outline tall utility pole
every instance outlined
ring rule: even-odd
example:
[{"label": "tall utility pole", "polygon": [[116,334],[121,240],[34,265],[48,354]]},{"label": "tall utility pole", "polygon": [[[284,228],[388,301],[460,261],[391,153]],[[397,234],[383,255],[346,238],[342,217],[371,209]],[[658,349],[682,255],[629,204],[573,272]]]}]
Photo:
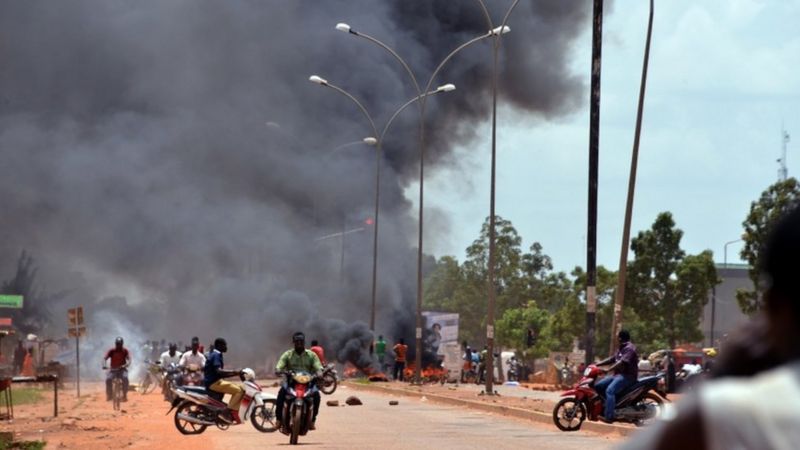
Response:
[{"label": "tall utility pole", "polygon": [[596,237],[599,143],[600,94],[603,0],[594,0],[593,5],[592,59],[591,78],[590,111],[589,166],[588,207],[587,256],[587,276],[586,297],[587,311],[586,316],[585,361],[587,365],[593,362],[594,358],[595,328],[595,318],[597,306],[596,289]]},{"label": "tall utility pole", "polygon": [[650,0],[650,10],[640,88],[637,114],[630,172],[622,240],[618,272],[618,279],[613,316],[610,345],[610,354],[616,350],[617,341],[616,337],[622,326],[622,309],[624,301],[626,281],[627,261],[629,245],[632,211],[635,189],[642,118],[649,58],[653,19],[654,0]]},{"label": "tall utility pole", "polygon": [[779,181],[784,181],[788,178],[788,173],[786,164],[787,152],[787,145],[790,140],[790,136],[782,124],[781,133],[782,153],[782,157],[778,161],[780,165],[778,172]]}]

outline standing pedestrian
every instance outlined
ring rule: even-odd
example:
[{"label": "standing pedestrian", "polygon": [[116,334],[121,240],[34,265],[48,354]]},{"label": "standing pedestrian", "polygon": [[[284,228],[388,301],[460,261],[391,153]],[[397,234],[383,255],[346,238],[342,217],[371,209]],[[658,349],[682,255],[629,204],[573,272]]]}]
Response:
[{"label": "standing pedestrian", "polygon": [[379,365],[381,372],[384,372],[385,366],[386,340],[385,342],[383,335],[379,335],[378,339],[374,346],[376,355],[378,359]]},{"label": "standing pedestrian", "polygon": [[462,383],[466,382],[467,375],[473,371],[473,365],[472,367],[473,362],[472,351],[469,345],[466,345],[466,341],[464,344],[465,348],[465,352],[463,358],[464,362],[461,374],[461,381]]},{"label": "standing pedestrian", "polygon": [[319,344],[317,340],[312,340],[311,342],[311,346],[310,350],[316,354],[320,361],[320,362],[323,366],[326,365],[326,360],[324,355],[324,351],[323,347]]},{"label": "standing pedestrian", "polygon": [[24,360],[27,353],[23,345],[23,341],[20,339],[18,342],[18,346],[15,348],[13,358],[13,374],[17,375],[21,374]]},{"label": "standing pedestrian", "polygon": [[35,377],[34,361],[33,354],[33,349],[31,346],[28,350],[24,358],[22,368],[22,376],[29,377]]},{"label": "standing pedestrian", "polygon": [[406,363],[406,357],[408,346],[404,343],[404,339],[400,338],[393,348],[395,355],[395,363],[394,367],[393,378],[398,381],[404,381],[404,371]]}]

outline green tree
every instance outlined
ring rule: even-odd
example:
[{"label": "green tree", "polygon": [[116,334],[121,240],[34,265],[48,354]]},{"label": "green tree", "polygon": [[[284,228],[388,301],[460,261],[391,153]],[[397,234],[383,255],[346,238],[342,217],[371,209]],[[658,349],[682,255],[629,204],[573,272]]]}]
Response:
[{"label": "green tree", "polygon": [[23,308],[18,310],[8,310],[7,314],[11,317],[15,326],[24,333],[39,333],[49,324],[50,313],[47,305],[63,298],[67,295],[66,291],[53,294],[49,294],[37,284],[38,270],[32,257],[23,250],[18,258],[16,271],[14,277],[4,282],[0,288],[0,293],[11,295],[20,295],[24,296]]},{"label": "green tree", "polygon": [[[598,304],[595,327],[596,331],[595,340],[595,355],[605,355],[610,347],[610,335],[613,307],[617,283],[617,272],[608,269],[601,265],[597,267],[596,280],[596,293]],[[581,299],[582,311],[583,315],[580,319],[580,336],[582,340],[585,334],[586,308],[585,290],[586,284],[586,272],[580,267],[576,267],[571,274],[575,279],[573,288],[576,296]],[[632,329],[631,324],[624,322],[627,329]]]},{"label": "green tree", "polygon": [[426,310],[447,311],[455,307],[454,303],[459,289],[464,282],[464,275],[457,259],[452,256],[443,256],[436,262],[434,267],[424,281],[423,294],[423,305]]},{"label": "green tree", "polygon": [[737,291],[737,300],[742,311],[747,314],[751,314],[761,309],[761,298],[764,287],[759,273],[760,261],[760,250],[773,226],[779,217],[800,203],[800,185],[794,177],[775,183],[762,193],[758,201],[752,202],[748,215],[743,223],[744,231],[743,237],[744,245],[740,255],[750,265],[749,276],[753,283],[754,289],[750,290],[741,289]]},{"label": "green tree", "polygon": [[628,269],[629,276],[626,285],[626,303],[647,326],[642,328],[637,342],[649,347],[665,342],[672,348],[679,341],[697,341],[703,337],[699,328],[702,309],[708,299],[708,294],[718,280],[711,252],[705,251],[698,255],[688,255],[679,247],[683,232],[675,227],[675,223],[669,211],[658,215],[650,230],[640,232],[632,241],[631,246],[635,256]]},{"label": "green tree", "polygon": [[[544,329],[548,321],[548,315],[547,311],[540,309],[535,302],[529,301],[524,307],[520,307],[507,309],[495,323],[495,328],[497,344],[501,347],[521,350],[527,348],[526,342],[527,330],[529,328],[536,330],[540,330]],[[528,350],[535,357],[545,356],[549,347],[549,343],[540,336],[533,348]]]}]

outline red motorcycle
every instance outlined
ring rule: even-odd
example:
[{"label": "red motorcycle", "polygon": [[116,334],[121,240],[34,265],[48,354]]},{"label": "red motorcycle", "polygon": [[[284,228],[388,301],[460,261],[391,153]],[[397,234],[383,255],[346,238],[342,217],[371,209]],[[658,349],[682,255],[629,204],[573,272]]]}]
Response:
[{"label": "red motorcycle", "polygon": [[[582,379],[574,386],[560,395],[564,398],[557,403],[553,411],[553,419],[556,426],[563,431],[577,431],[585,420],[597,421],[604,411],[605,395],[597,392],[594,387],[596,380],[604,372],[595,365],[591,365],[585,369]],[[644,377],[618,394],[615,407],[615,421],[632,423],[638,426],[652,422],[660,416],[663,411],[666,394],[663,390],[663,373],[655,376]]]}]

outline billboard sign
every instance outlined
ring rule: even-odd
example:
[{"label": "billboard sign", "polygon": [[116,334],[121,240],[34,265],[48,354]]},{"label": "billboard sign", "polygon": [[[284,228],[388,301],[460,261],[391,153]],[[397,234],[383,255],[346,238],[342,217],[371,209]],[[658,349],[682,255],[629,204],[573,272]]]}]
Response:
[{"label": "billboard sign", "polygon": [[459,313],[448,313],[425,311],[422,314],[425,319],[425,327],[429,332],[426,340],[432,351],[439,355],[445,355],[445,345],[453,343],[458,345],[459,317]]}]

